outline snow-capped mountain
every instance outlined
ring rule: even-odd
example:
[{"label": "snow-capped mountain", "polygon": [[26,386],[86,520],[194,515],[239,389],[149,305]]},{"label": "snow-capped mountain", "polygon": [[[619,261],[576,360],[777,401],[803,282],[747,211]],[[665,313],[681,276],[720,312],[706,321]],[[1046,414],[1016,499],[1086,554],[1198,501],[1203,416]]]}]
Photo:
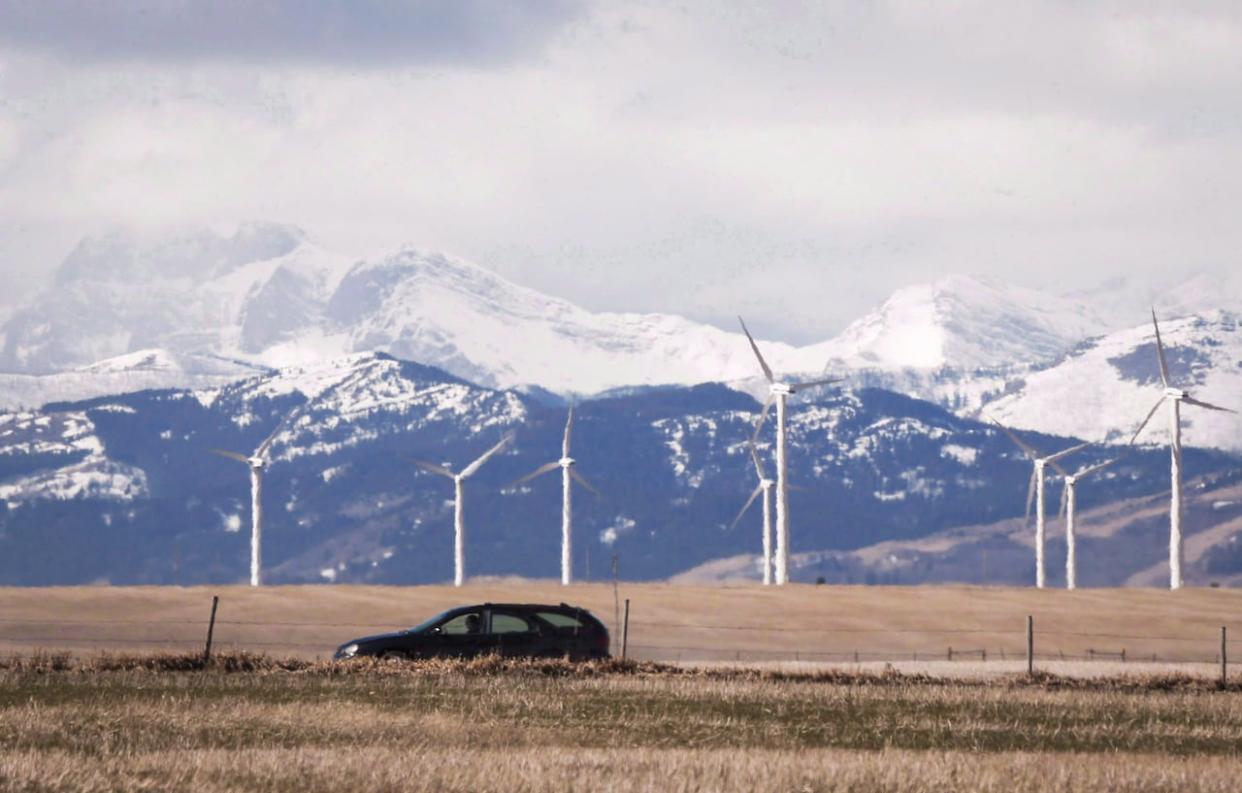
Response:
[{"label": "snow-capped mountain", "polygon": [[1084,339],[1110,329],[1086,304],[1028,289],[954,274],[932,283],[901,288],[876,309],[848,326],[840,335],[813,349],[835,366],[847,369],[914,370],[999,370],[1016,369],[1053,360]]},{"label": "snow-capped mountain", "polygon": [[125,354],[64,372],[41,375],[15,374],[0,374],[0,408],[9,410],[38,407],[48,403],[78,401],[101,396],[116,395],[151,389],[194,388],[208,388],[263,373],[269,370],[242,361],[189,353],[175,353],[160,349],[148,349]]},{"label": "snow-capped mountain", "polygon": [[13,313],[0,332],[0,372],[36,374],[57,373],[149,348],[165,349],[175,353],[212,354],[228,358],[250,357],[294,337],[316,332],[322,321],[320,310],[351,262],[343,256],[317,248],[296,228],[271,224],[247,224],[228,237],[204,230],[148,242],[121,232],[82,241],[60,265],[52,285]]},{"label": "snow-capped mountain", "polygon": [[[1058,365],[1028,375],[1017,390],[985,407],[986,414],[1014,426],[1108,442],[1126,441],[1162,394],[1153,327],[1150,322],[1085,343]],[[1191,392],[1198,399],[1242,412],[1242,316],[1226,311],[1213,311],[1202,315],[1163,320],[1160,325],[1173,384]],[[1182,409],[1184,445],[1217,448],[1237,453],[1242,452],[1242,415],[1187,406]],[[1154,417],[1139,442],[1168,443],[1168,421],[1163,413]]]},{"label": "snow-capped mountain", "polygon": [[[54,373],[155,346],[179,354],[206,354],[273,367],[328,359],[351,352],[383,351],[433,365],[475,382],[495,387],[536,386],[555,392],[591,394],[622,387],[754,380],[759,372],[744,336],[672,315],[593,312],[513,283],[482,267],[451,256],[403,248],[387,256],[359,262],[318,247],[296,228],[252,223],[228,237],[205,231],[150,242],[120,233],[83,241],[59,268],[54,286],[11,315],[0,334],[0,372]],[[897,387],[950,404],[979,404],[986,393],[1003,387],[1004,372],[1049,360],[1100,329],[1100,322],[1078,303],[964,277],[950,277],[930,285],[907,287],[831,341],[802,347],[764,341],[760,345],[773,368],[789,376],[843,368],[870,384]],[[190,380],[169,384],[193,387],[201,384]]]},{"label": "snow-capped mountain", "polygon": [[[327,315],[339,330],[343,350],[383,350],[398,356],[431,364],[476,382],[499,388],[532,383],[557,392],[595,393],[620,386],[683,384],[736,379],[759,371],[744,337],[671,315],[589,312],[568,302],[517,285],[480,266],[452,257],[405,248],[381,260],[359,263],[345,277],[327,305]],[[766,343],[765,352],[776,365],[796,371],[818,370],[824,363],[786,344]]]},{"label": "snow-capped mountain", "polygon": [[[452,486],[410,464],[409,458],[429,459],[458,468],[512,430],[517,439],[470,480],[467,490],[468,566],[474,575],[554,576],[559,566],[560,493],[551,479],[514,488],[508,484],[559,454],[566,409],[463,381],[440,370],[375,354],[360,354],[298,366],[209,389],[150,391],[0,416],[0,583],[180,583],[239,580],[247,570],[248,476],[235,462],[207,453],[212,447],[247,452],[286,420],[272,448],[274,461],[265,479],[265,554],[269,581],[440,582],[452,573]],[[732,524],[755,480],[746,448],[759,403],[745,394],[712,384],[644,390],[627,396],[578,403],[574,453],[582,472],[603,495],[576,498],[576,571],[583,580],[618,553],[624,577],[661,579],[718,557],[755,552],[759,542],[759,513]],[[883,541],[916,538],[962,524],[1021,514],[1029,464],[996,429],[892,392],[863,389],[792,400],[789,425],[794,550],[853,549]],[[1167,460],[1158,449],[1137,453],[1082,502],[1155,493],[1167,484]],[[1224,455],[1189,450],[1185,459],[1189,477],[1235,464]],[[1033,440],[1055,449],[1071,444],[1071,439],[1036,436]],[[1110,453],[1102,448],[1083,455],[1084,462]]]}]

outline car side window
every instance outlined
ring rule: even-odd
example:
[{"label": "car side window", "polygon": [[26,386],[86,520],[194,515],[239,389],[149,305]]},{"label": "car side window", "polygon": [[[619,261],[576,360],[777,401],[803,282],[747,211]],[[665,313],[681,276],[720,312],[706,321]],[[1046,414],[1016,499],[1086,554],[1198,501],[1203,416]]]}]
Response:
[{"label": "car side window", "polygon": [[481,632],[481,616],[479,612],[470,612],[458,615],[440,625],[440,633],[447,635],[462,635],[475,634]]},{"label": "car side window", "polygon": [[582,623],[573,616],[557,612],[537,612],[536,616],[554,626],[559,630],[573,630],[582,628]]},{"label": "car side window", "polygon": [[493,612],[491,622],[491,632],[494,634],[502,634],[525,633],[532,632],[533,628],[526,620],[516,615],[504,613],[499,613]]}]

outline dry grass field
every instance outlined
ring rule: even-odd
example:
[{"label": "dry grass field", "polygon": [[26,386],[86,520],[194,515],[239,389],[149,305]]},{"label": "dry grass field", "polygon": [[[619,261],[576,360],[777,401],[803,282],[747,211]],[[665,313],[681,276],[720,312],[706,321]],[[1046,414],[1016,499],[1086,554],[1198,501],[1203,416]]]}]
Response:
[{"label": "dry grass field", "polygon": [[126,668],[126,664],[42,662],[0,666],[0,791],[250,790],[255,791],[819,791],[1048,791],[1053,790],[1232,791],[1242,771],[1242,693],[1181,681],[1149,681],[1150,685],[1097,682],[1062,689],[1056,680],[941,681],[895,675],[778,677],[754,673],[692,673],[612,666],[566,674],[562,665],[406,664],[307,665],[227,672],[228,657],[211,670],[177,671]]},{"label": "dry grass field", "polygon": [[[311,661],[354,635],[409,625],[445,607],[466,602],[567,601],[585,606],[611,624],[615,609],[612,586],[480,581],[467,587],[74,588],[0,590],[0,791],[258,790],[263,791],[647,791],[1235,790],[1242,775],[1242,680],[1224,690],[1184,672],[1214,673],[1213,660],[1222,624],[1233,627],[1242,599],[1232,590],[1088,590],[1073,592],[983,588],[721,587],[622,584],[619,597],[631,599],[631,656],[684,661],[669,669],[639,665],[335,664]],[[1072,656],[1125,646],[1132,657],[1151,652],[1183,677],[1145,680],[1134,660],[1083,663]],[[1027,679],[1020,675],[1025,615],[1034,614],[1041,668],[1079,677]],[[194,668],[213,594],[220,594],[217,664]],[[143,653],[178,649],[195,654],[124,661],[97,651]],[[14,660],[39,648],[78,651],[75,657]],[[946,647],[989,650],[989,658],[946,659]],[[293,657],[286,663],[251,662],[233,649]],[[1120,671],[1124,678],[1083,680]]]},{"label": "dry grass field", "polygon": [[[840,663],[900,663],[903,668],[936,661],[939,674],[980,666],[982,649],[988,656],[984,669],[1010,669],[1025,655],[1025,615],[1035,616],[1037,658],[1064,669],[1094,651],[1098,660],[1127,651],[1126,669],[1142,661],[1215,663],[1221,625],[1227,625],[1242,661],[1242,592],[1222,589],[1090,589],[1074,591],[983,587],[703,586],[621,583],[618,598],[631,600],[629,656],[657,660],[777,664]],[[406,627],[450,606],[475,602],[568,602],[588,608],[613,628],[616,612],[612,585],[589,584],[563,588],[553,582],[475,582],[461,589],[445,586],[395,587],[322,586],[272,587],[134,587],[0,588],[0,654],[48,649],[133,651],[143,649],[185,650],[202,645],[212,594],[221,596],[215,640],[221,648],[310,658],[327,656],[337,644],[359,635]],[[619,631],[614,630],[614,652],[620,648]],[[954,648],[954,662],[946,666],[949,648]]]}]

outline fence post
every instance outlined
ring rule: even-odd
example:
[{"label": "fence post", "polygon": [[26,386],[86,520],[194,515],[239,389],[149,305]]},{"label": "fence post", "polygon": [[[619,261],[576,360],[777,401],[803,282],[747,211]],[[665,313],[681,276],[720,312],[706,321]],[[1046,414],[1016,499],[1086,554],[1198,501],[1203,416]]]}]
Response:
[{"label": "fence post", "polygon": [[1032,614],[1027,616],[1026,631],[1027,659],[1027,672],[1028,676],[1034,676],[1034,645],[1033,618]]},{"label": "fence post", "polygon": [[947,651],[947,660],[952,662],[953,658],[953,650],[950,646]]},{"label": "fence post", "polygon": [[204,663],[210,663],[213,639],[214,627],[218,605],[219,596],[212,596],[212,605],[204,653]]},{"label": "fence post", "polygon": [[630,599],[626,597],[625,602],[624,618],[622,634],[622,660],[626,660],[628,645],[628,624],[630,608]]},{"label": "fence post", "polygon": [[1221,684],[1223,688],[1227,683],[1227,631],[1226,626],[1222,626],[1220,633],[1220,663]]}]

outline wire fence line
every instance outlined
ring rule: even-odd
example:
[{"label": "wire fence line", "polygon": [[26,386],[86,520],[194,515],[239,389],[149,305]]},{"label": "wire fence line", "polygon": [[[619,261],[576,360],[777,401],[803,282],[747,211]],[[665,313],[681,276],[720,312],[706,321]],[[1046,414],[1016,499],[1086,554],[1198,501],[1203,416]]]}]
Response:
[{"label": "wire fence line", "polygon": [[[613,635],[613,653],[655,660],[698,661],[809,661],[843,663],[926,661],[992,662],[1025,660],[1028,656],[1025,633],[1013,624],[991,627],[863,627],[829,624],[792,626],[633,619],[626,625],[625,636]],[[113,619],[0,617],[0,652],[17,653],[22,649],[52,651],[85,646],[149,647],[184,650],[204,645],[208,619]],[[1033,660],[1190,663],[1226,663],[1229,647],[1242,642],[1242,630],[1229,639],[1221,626],[1201,626],[1199,632],[1174,635],[1048,629],[1035,631]],[[217,648],[234,650],[289,651],[328,656],[350,631],[393,630],[392,623],[232,619],[214,619]],[[800,638],[786,647],[761,646],[784,634]],[[303,632],[327,629],[341,633],[313,642]],[[290,630],[288,638],[273,638],[273,628]],[[924,637],[915,647],[909,645],[912,636]],[[754,642],[739,642],[740,636],[755,636]],[[720,641],[702,641],[713,634],[723,637]],[[958,647],[951,646],[960,636],[963,640]]]}]

